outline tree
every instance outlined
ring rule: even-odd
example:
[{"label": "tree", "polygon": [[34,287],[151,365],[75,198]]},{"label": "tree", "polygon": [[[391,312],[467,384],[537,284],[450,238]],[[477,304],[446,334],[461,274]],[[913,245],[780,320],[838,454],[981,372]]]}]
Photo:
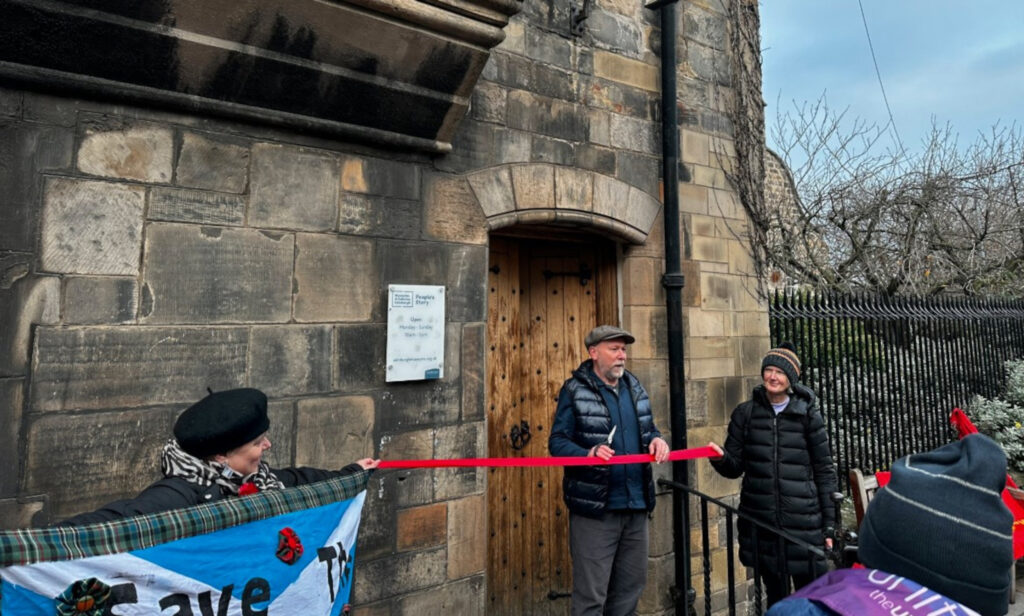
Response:
[{"label": "tree", "polygon": [[923,296],[944,293],[1021,298],[1024,291],[1024,138],[1018,126],[996,126],[964,148],[951,128],[934,126],[918,152],[884,149],[881,144],[887,130],[834,113],[823,98],[778,115],[769,130],[769,140],[790,170],[796,198],[766,195],[762,211],[752,210],[745,199],[755,229],[754,258],[764,274],[784,278],[787,283],[825,290],[866,290],[884,294]]}]

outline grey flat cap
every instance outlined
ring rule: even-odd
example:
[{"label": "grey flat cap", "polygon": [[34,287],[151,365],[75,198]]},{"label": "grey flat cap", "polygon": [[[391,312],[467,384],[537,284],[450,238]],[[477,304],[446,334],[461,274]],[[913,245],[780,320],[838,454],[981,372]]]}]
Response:
[{"label": "grey flat cap", "polygon": [[591,330],[585,338],[585,346],[589,348],[603,341],[618,339],[623,339],[627,344],[631,344],[635,342],[635,338],[626,330],[610,325],[600,325]]}]

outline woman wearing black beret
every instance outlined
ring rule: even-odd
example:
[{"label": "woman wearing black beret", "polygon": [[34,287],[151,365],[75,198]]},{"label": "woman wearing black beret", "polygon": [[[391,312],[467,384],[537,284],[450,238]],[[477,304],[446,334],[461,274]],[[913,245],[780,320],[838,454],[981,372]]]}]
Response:
[{"label": "woman wearing black beret", "polygon": [[[736,407],[731,416],[724,450],[714,443],[709,444],[721,456],[710,461],[717,472],[727,478],[742,478],[739,510],[746,515],[778,528],[812,545],[831,547],[831,540],[824,536],[824,529],[835,524],[835,512],[829,496],[837,490],[837,477],[822,416],[818,409],[814,392],[799,382],[801,363],[793,345],[784,343],[766,354],[762,362],[762,383],[753,390],[752,398]],[[769,607],[789,593],[789,577],[798,590],[826,571],[826,563],[796,544],[788,543],[781,554],[777,535],[763,530],[743,519],[738,521],[741,563],[753,567],[756,553]]]},{"label": "woman wearing black beret", "polygon": [[379,460],[365,458],[348,465],[336,472],[307,467],[272,469],[262,459],[263,453],[272,446],[267,436],[269,425],[266,395],[256,389],[244,388],[212,393],[187,409],[178,417],[173,430],[174,435],[164,447],[161,462],[164,477],[146,488],[135,498],[112,502],[95,511],[78,515],[63,521],[59,525],[82,525],[188,507],[265,490],[294,487],[378,467]]}]

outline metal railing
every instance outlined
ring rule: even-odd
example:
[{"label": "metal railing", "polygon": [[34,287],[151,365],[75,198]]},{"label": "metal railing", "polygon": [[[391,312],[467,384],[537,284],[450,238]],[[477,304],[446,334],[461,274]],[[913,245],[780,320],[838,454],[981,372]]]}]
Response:
[{"label": "metal railing", "polygon": [[[681,493],[688,505],[690,497],[696,498],[698,515],[691,522],[699,523],[701,532],[700,559],[700,587],[696,589],[696,601],[690,615],[700,612],[708,616],[725,612],[730,616],[738,614],[760,616],[767,608],[763,590],[759,548],[765,535],[769,535],[777,541],[775,554],[793,553],[785,549],[787,544],[794,544],[805,550],[809,558],[828,558],[822,547],[810,545],[786,532],[751,517],[722,501],[698,491],[687,485],[660,478],[658,484]],[[737,596],[737,574],[735,564],[737,560],[736,522],[741,519],[749,523],[753,549],[754,565],[749,568],[750,576],[745,575],[739,586],[743,596]],[[712,552],[725,550],[726,581],[724,587],[715,588],[713,583]],[[724,543],[720,535],[717,545],[711,545],[711,524],[720,524],[719,529],[725,529]],[[788,576],[786,559],[782,557],[770,572]],[[762,541],[757,540],[758,533],[762,536]]]},{"label": "metal railing", "polygon": [[1024,302],[959,298],[919,299],[795,292],[775,294],[770,303],[770,328],[773,347],[790,340],[796,347],[803,365],[802,381],[816,391],[828,431],[843,488],[848,490],[848,469],[860,468],[870,472],[888,468],[894,460],[910,453],[932,449],[955,438],[948,419],[953,408],[966,406],[975,393],[991,398],[1000,394],[1005,384],[1004,362],[1024,357]]}]

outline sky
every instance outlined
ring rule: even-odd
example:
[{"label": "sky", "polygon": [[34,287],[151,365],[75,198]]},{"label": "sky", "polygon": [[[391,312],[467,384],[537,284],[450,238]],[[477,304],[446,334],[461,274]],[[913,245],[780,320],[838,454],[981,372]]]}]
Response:
[{"label": "sky", "polygon": [[[907,149],[917,149],[930,129],[932,117],[941,125],[951,124],[961,146],[974,141],[979,132],[990,132],[993,124],[1024,126],[1024,0],[861,0],[881,77],[899,136]],[[846,116],[860,118],[884,127],[889,118],[873,62],[858,0],[760,0],[764,94],[766,122],[770,127],[778,110],[793,110],[793,102],[815,101],[824,93],[834,112],[849,108]]]}]

